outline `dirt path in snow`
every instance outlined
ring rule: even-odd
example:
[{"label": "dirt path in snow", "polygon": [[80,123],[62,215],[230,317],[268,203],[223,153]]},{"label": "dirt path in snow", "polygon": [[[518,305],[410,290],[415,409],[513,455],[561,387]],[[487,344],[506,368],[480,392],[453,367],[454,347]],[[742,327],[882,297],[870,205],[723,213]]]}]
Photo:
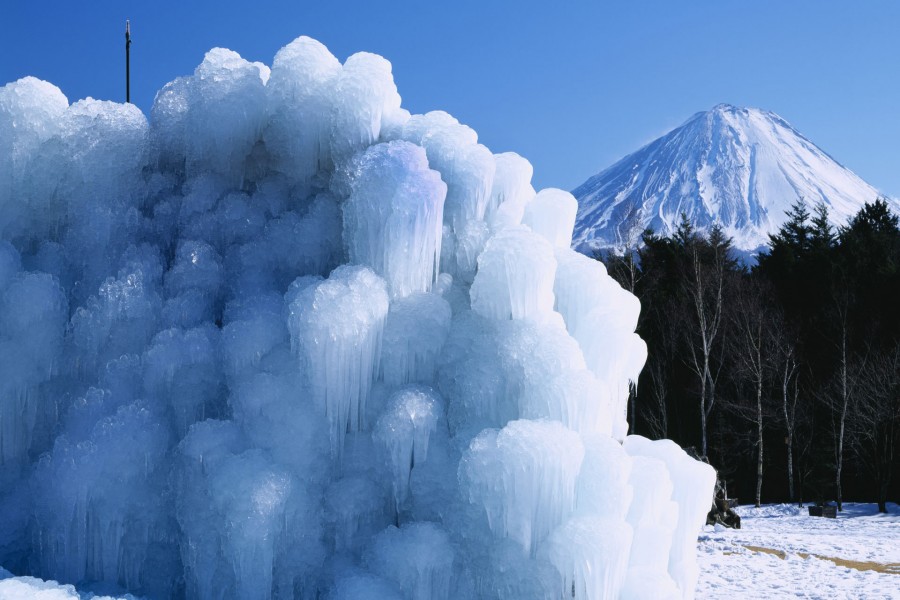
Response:
[{"label": "dirt path in snow", "polygon": [[[798,552],[797,555],[805,559],[811,556],[822,560],[826,560],[834,563],[838,566],[855,569],[861,571],[872,571],[900,575],[900,563],[883,563],[863,561],[857,561],[849,560],[837,557],[832,557],[802,552]],[[751,545],[741,545],[751,551],[774,555],[784,560],[787,555],[785,551],[769,548]],[[729,551],[724,554],[732,554]]]}]

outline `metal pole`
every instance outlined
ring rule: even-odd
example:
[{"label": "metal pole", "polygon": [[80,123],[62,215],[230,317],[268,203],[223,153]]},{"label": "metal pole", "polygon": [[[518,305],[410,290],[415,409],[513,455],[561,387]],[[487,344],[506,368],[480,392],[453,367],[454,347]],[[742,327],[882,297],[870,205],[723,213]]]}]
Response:
[{"label": "metal pole", "polygon": [[126,103],[130,103],[130,47],[131,43],[130,30],[130,21],[126,19],[126,24],[125,37],[126,41],[125,45],[126,57]]}]

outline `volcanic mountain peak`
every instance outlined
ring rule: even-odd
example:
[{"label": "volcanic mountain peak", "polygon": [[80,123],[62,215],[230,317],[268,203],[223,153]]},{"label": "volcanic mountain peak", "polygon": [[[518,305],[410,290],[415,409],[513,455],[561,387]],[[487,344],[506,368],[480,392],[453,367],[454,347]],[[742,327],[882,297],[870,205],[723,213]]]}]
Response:
[{"label": "volcanic mountain peak", "polygon": [[718,222],[733,240],[736,249],[751,252],[759,249],[786,219],[785,212],[800,198],[811,208],[820,202],[826,204],[833,225],[842,225],[867,202],[875,201],[879,192],[810,141],[779,116],[769,111],[719,104],[708,111],[695,114],[682,125],[590,178],[573,192],[580,204],[573,243],[582,251],[604,248],[624,249],[636,245],[642,231],[648,227],[663,235],[672,234],[684,213],[698,229],[705,230]]}]

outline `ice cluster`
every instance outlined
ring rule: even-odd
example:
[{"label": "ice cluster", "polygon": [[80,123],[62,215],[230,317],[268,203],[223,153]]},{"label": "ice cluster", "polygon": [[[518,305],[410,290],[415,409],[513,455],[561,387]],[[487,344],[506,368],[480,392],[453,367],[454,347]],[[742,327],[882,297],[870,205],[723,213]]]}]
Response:
[{"label": "ice cluster", "polygon": [[0,596],[73,597],[95,593],[160,598],[391,598],[426,599],[691,598],[697,577],[695,539],[708,507],[714,474],[670,442],[627,436],[626,397],[646,358],[646,346],[634,332],[641,305],[607,275],[602,264],[570,250],[576,203],[567,191],[533,189],[531,164],[515,153],[492,154],[470,129],[443,111],[414,116],[403,108],[387,60],[362,52],[340,63],[322,44],[303,36],[278,51],[271,68],[224,49],[212,49],[192,75],[175,79],[158,93],[148,119],[135,106],[87,99],[70,104],[57,87],[30,77],[0,87],[0,565]]}]

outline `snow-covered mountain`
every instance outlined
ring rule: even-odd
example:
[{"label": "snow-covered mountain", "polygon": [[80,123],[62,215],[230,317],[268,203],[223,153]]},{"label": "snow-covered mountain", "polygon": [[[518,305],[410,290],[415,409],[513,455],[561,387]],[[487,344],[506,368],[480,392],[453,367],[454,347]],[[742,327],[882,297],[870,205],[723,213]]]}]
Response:
[{"label": "snow-covered mountain", "polygon": [[785,213],[795,201],[802,198],[810,208],[820,201],[826,203],[833,225],[843,225],[866,202],[875,200],[879,192],[827,154],[774,113],[754,108],[742,108],[721,104],[706,112],[697,113],[682,125],[589,179],[573,192],[580,204],[573,244],[582,251],[607,247],[623,248],[639,241],[641,232],[647,227],[667,236],[679,224],[683,212],[701,230],[718,221],[740,251],[752,252],[768,242],[768,233],[774,233],[786,219]]}]

